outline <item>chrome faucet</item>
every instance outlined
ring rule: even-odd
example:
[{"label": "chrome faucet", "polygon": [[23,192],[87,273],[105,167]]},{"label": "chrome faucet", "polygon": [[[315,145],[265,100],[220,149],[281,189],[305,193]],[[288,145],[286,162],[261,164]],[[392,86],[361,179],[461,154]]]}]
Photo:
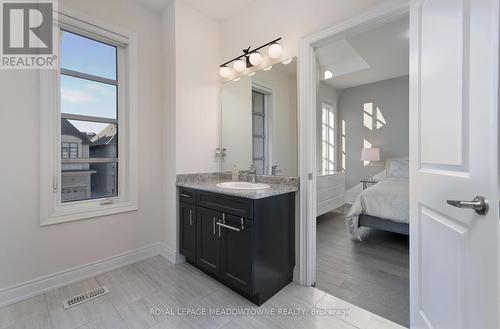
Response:
[{"label": "chrome faucet", "polygon": [[256,173],[256,168],[254,164],[253,163],[250,167],[248,174],[251,176],[251,183],[256,183],[257,174]]}]

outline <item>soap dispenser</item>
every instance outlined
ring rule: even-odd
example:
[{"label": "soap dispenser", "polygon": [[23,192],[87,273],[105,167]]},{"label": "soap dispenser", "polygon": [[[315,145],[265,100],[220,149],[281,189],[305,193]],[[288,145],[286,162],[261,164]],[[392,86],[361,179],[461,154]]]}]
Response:
[{"label": "soap dispenser", "polygon": [[238,169],[236,165],[233,166],[232,175],[232,181],[235,182],[239,181],[239,173]]}]

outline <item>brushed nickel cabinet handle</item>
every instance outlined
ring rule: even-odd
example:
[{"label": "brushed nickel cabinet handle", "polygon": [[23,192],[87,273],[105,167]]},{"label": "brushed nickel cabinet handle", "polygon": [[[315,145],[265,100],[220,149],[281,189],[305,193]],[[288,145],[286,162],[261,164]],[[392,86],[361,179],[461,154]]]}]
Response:
[{"label": "brushed nickel cabinet handle", "polygon": [[238,232],[242,231],[241,230],[232,226],[224,224],[225,223],[220,223],[220,222],[216,224],[220,227],[218,228],[222,227]]}]

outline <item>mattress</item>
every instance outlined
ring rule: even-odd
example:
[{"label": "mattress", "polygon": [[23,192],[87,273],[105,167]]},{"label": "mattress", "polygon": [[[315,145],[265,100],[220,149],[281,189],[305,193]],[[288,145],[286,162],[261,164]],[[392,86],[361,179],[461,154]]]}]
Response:
[{"label": "mattress", "polygon": [[358,229],[359,225],[359,215],[364,214],[385,219],[399,223],[409,223],[409,181],[406,179],[387,178],[363,191],[356,199],[348,213],[347,218],[351,234],[358,239],[359,237]]}]

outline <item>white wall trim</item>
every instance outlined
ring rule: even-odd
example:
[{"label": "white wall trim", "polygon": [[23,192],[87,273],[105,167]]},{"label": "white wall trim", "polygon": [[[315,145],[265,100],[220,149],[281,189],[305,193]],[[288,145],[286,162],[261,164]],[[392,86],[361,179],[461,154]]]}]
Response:
[{"label": "white wall trim", "polygon": [[161,243],[159,245],[159,255],[160,255],[175,265],[185,262],[185,257],[180,254],[179,251],[177,251]]},{"label": "white wall trim", "polygon": [[316,280],[316,175],[317,169],[316,146],[317,85],[319,81],[314,48],[326,43],[335,38],[339,38],[346,32],[361,30],[384,24],[409,13],[409,2],[402,0],[388,0],[370,10],[334,26],[306,36],[299,41],[299,107],[298,111],[299,117],[299,162],[300,188],[299,258],[300,272],[300,283],[309,286],[314,284]]},{"label": "white wall trim", "polygon": [[153,256],[160,255],[174,264],[182,263],[185,259],[178,252],[168,247],[161,243],[157,243],[134,250],[119,254],[111,257],[73,268],[45,276],[6,288],[0,289],[0,308],[44,293],[54,289],[68,285],[112,270],[120,267],[128,265]]}]

